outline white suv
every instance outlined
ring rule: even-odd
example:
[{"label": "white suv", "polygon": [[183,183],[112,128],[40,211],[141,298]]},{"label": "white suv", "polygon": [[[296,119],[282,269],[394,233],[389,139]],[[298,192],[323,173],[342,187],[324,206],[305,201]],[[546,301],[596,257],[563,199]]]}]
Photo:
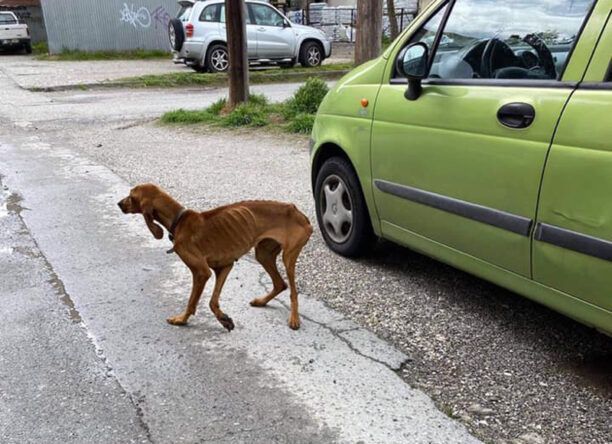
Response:
[{"label": "white suv", "polygon": [[[319,66],[323,60],[331,55],[331,42],[325,33],[314,28],[291,23],[283,14],[264,1],[246,1],[247,9],[247,26],[248,56],[250,63],[267,64],[277,64],[283,67],[293,67],[298,60],[305,67]],[[171,47],[175,55],[175,60],[186,64],[201,72],[225,72],[229,64],[226,42],[225,7],[225,0],[212,0],[204,1],[180,0],[179,4],[181,8],[176,19],[171,20],[169,26],[169,38]]]}]

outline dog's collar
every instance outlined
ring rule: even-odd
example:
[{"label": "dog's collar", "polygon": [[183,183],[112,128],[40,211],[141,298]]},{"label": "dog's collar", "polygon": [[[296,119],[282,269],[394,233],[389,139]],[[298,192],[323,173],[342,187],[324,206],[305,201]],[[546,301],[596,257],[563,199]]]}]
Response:
[{"label": "dog's collar", "polygon": [[176,229],[180,223],[182,219],[188,210],[189,209],[183,208],[182,208],[172,222],[172,223],[169,229],[169,238],[171,242],[174,242],[175,232]]}]

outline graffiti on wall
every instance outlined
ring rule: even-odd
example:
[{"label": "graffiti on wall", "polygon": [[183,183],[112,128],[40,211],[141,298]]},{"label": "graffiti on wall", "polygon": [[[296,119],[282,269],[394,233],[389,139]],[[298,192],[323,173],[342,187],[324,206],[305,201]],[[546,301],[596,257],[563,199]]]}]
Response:
[{"label": "graffiti on wall", "polygon": [[164,30],[168,29],[169,23],[172,18],[172,16],[166,11],[164,7],[160,5],[152,11],[151,16],[155,24],[155,28],[156,30],[160,25]]},{"label": "graffiti on wall", "polygon": [[124,2],[123,7],[120,11],[121,19],[120,17],[121,22],[131,25],[135,28],[150,28],[153,23],[156,30],[160,25],[164,30],[167,29],[169,23],[172,17],[165,9],[164,7],[160,5],[152,11],[143,6],[137,9],[134,4],[129,5]]},{"label": "graffiti on wall", "polygon": [[131,25],[135,28],[141,27],[142,28],[149,28],[151,25],[151,15],[149,11],[146,7],[135,8],[134,3],[130,6],[126,3],[124,3],[123,8],[120,12],[121,16],[121,21]]}]

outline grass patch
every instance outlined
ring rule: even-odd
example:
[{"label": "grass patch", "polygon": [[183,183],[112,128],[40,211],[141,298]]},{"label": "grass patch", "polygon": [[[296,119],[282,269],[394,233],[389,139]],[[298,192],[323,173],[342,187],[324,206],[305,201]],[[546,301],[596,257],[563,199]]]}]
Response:
[{"label": "grass patch", "polygon": [[169,52],[161,50],[147,50],[141,49],[126,51],[90,51],[72,50],[64,49],[61,53],[57,54],[49,55],[45,44],[44,52],[36,52],[38,60],[63,61],[82,61],[105,60],[136,60],[169,58],[172,56]]},{"label": "grass patch", "polygon": [[234,128],[245,127],[260,127],[271,126],[278,127],[288,132],[299,134],[309,134],[312,130],[314,124],[316,111],[328,91],[327,83],[318,78],[310,78],[295,94],[292,98],[283,103],[270,104],[264,95],[252,95],[247,103],[241,104],[229,113],[225,112],[227,103],[225,99],[221,99],[205,109],[189,111],[181,109],[164,114],[161,119],[162,124],[207,124],[217,126]]},{"label": "grass patch", "polygon": [[[227,75],[223,73],[210,73],[179,72],[156,75],[147,75],[120,79],[116,83],[121,86],[138,87],[156,87],[160,88],[192,86],[223,86],[227,84]],[[328,79],[338,79],[353,68],[352,64],[339,63],[326,65],[316,68],[271,69],[261,70],[253,70],[249,73],[250,83],[255,84],[305,81],[313,76],[317,76]]]},{"label": "grass patch", "polygon": [[35,55],[44,55],[48,54],[48,46],[47,42],[42,41],[44,42],[39,42],[32,45],[32,53]]}]

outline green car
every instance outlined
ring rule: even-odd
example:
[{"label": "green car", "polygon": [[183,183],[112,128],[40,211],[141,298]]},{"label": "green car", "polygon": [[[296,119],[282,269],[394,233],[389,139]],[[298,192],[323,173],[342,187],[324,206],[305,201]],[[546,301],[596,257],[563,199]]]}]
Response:
[{"label": "green car", "polygon": [[612,330],[612,0],[439,0],[432,3],[379,58],[357,68],[340,80],[321,105],[312,134],[312,179],[319,226],[329,247],[340,255],[353,256],[363,253],[376,237],[382,237],[417,250],[528,297],[610,335]]}]

